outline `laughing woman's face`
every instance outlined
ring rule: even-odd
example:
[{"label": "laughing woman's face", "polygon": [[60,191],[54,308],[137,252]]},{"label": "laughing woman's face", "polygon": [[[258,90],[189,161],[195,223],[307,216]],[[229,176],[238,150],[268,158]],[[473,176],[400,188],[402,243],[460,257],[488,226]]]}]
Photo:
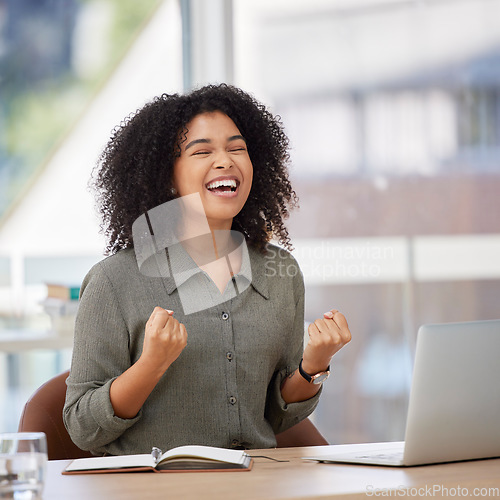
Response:
[{"label": "laughing woman's face", "polygon": [[199,114],[187,124],[186,140],[181,143],[181,156],[175,160],[173,174],[173,185],[180,197],[198,192],[211,230],[230,230],[233,219],[242,209],[250,192],[253,175],[253,167],[248,153],[245,139],[233,121],[222,112],[216,111]]}]

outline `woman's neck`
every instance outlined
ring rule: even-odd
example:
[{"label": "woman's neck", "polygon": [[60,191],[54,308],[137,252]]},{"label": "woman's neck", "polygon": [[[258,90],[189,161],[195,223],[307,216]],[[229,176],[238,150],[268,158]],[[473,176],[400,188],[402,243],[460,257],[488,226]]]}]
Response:
[{"label": "woman's neck", "polygon": [[242,255],[240,246],[237,240],[232,236],[231,231],[226,231],[216,230],[200,237],[183,241],[182,244],[184,248],[199,268],[207,273],[220,291],[222,293],[233,276],[239,272],[241,268]]}]

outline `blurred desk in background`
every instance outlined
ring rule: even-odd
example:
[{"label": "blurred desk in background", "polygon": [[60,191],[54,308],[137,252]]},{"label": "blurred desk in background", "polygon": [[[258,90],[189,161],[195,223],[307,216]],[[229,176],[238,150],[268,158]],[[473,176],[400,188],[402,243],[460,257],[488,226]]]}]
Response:
[{"label": "blurred desk in background", "polygon": [[38,331],[18,329],[8,329],[6,330],[0,330],[0,352],[12,354],[39,349],[59,350],[66,349],[72,349],[73,345],[73,337],[70,335],[58,335],[50,331]]},{"label": "blurred desk in background", "polygon": [[34,330],[18,328],[0,328],[0,432],[12,432],[17,430],[18,420],[25,402],[36,389],[50,378],[70,367],[73,342],[73,335],[58,335],[49,330]]}]

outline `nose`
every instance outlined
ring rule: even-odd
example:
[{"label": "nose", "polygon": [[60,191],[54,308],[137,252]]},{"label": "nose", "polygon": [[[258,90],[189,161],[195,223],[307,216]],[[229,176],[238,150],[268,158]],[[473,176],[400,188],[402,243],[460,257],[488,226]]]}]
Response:
[{"label": "nose", "polygon": [[215,156],[214,161],[214,167],[212,168],[219,169],[224,169],[231,168],[232,166],[232,161],[229,155],[226,151],[222,152],[221,152]]}]

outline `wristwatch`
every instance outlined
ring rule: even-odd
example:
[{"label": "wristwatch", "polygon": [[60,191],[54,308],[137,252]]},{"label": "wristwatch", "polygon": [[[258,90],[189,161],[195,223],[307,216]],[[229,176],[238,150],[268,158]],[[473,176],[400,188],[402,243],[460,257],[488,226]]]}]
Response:
[{"label": "wristwatch", "polygon": [[311,375],[305,372],[302,367],[302,359],[299,364],[299,372],[304,379],[310,383],[317,384],[321,384],[329,377],[330,373],[330,366],[328,366],[327,370],[322,372],[320,372],[314,375]]}]

